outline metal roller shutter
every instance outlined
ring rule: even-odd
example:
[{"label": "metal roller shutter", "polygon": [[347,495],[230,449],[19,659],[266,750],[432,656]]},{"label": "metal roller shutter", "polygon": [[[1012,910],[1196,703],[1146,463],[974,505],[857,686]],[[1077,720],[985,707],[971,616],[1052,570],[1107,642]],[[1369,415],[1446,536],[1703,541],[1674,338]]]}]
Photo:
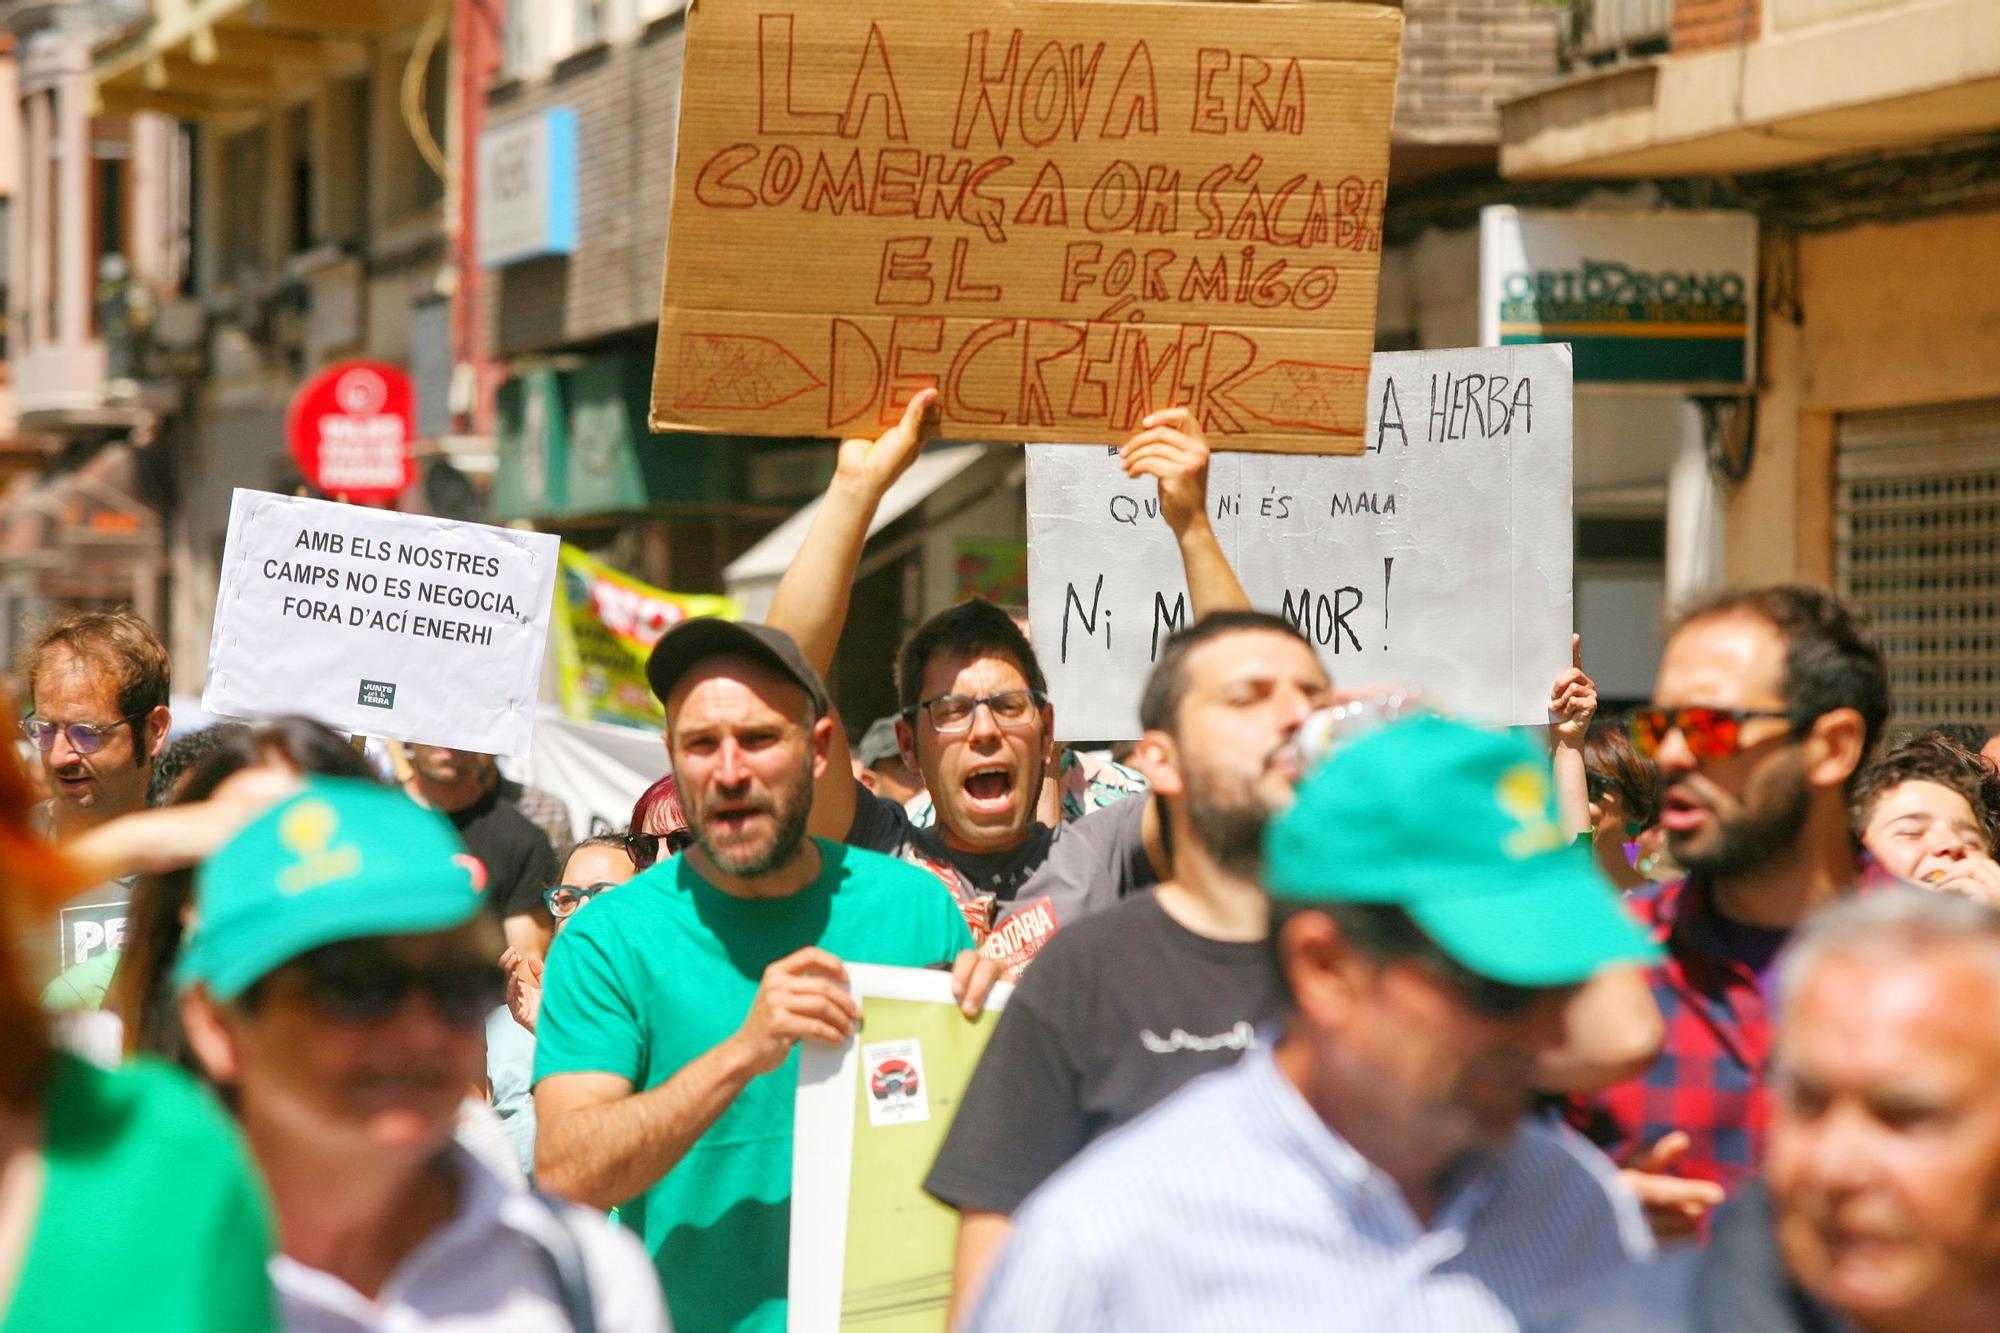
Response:
[{"label": "metal roller shutter", "polygon": [[1836,587],[1869,613],[1891,672],[1892,726],[1906,728],[1950,720],[1977,721],[2000,730],[2000,399],[1968,404],[1843,415],[1838,422],[1836,476]]}]

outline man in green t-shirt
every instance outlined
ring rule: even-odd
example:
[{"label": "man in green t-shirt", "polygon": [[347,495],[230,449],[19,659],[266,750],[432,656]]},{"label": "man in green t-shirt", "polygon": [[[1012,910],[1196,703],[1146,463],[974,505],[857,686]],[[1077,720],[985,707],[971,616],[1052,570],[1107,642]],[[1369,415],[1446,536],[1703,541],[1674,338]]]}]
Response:
[{"label": "man in green t-shirt", "polygon": [[536,1036],[537,1179],[546,1189],[601,1207],[619,1206],[655,1258],[677,1331],[785,1328],[798,1040],[846,1041],[859,1014],[842,961],[912,966],[950,965],[966,1012],[977,1012],[998,967],[979,961],[952,894],[924,870],[806,834],[814,782],[826,768],[834,724],[824,684],[789,637],[766,626],[701,619],[683,622],[659,641],[648,663],[648,680],[666,708],[668,751],[696,843],[580,913],[549,954]]}]

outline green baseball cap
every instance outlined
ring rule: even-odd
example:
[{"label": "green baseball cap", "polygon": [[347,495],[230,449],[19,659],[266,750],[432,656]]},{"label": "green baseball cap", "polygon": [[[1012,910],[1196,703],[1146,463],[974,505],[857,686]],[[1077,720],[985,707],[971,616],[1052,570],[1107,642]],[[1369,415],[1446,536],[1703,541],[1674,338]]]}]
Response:
[{"label": "green baseball cap", "polygon": [[181,987],[199,982],[220,999],[232,999],[279,966],[324,944],[373,936],[416,934],[451,929],[471,919],[480,908],[484,875],[446,819],[392,788],[354,779],[314,778],[300,792],[258,817],[198,868],[195,883],[195,928],[175,972]]},{"label": "green baseball cap", "polygon": [[1295,805],[1266,830],[1263,873],[1268,891],[1277,901],[1377,903],[1402,907],[1430,939],[1458,963],[1492,980],[1528,988],[1578,984],[1610,965],[1653,961],[1659,951],[1618,904],[1615,890],[1559,821],[1550,762],[1545,752],[1518,737],[1427,715],[1364,735],[1337,751],[1301,784]]}]

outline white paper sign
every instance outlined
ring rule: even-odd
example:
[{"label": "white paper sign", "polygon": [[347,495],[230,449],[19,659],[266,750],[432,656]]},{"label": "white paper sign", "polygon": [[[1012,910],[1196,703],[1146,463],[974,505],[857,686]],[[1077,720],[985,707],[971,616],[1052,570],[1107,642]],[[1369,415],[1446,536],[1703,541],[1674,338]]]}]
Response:
[{"label": "white paper sign", "polygon": [[202,707],[219,715],[262,718],[302,713],[349,732],[507,755],[528,750],[552,600],[559,539],[554,536],[239,489],[234,492]]},{"label": "white paper sign", "polygon": [[[1365,454],[1355,457],[1214,454],[1208,497],[1217,537],[1256,607],[1284,614],[1308,636],[1339,685],[1414,684],[1456,715],[1491,724],[1543,724],[1551,685],[1569,663],[1572,616],[1572,390],[1570,349],[1557,344],[1376,354],[1371,365]],[[1191,619],[1179,549],[1159,513],[1156,482],[1126,479],[1112,449],[1030,444],[1027,485],[1032,636],[1054,700],[1057,736],[1066,740],[1115,740],[1140,735],[1136,703],[1162,641]]]}]

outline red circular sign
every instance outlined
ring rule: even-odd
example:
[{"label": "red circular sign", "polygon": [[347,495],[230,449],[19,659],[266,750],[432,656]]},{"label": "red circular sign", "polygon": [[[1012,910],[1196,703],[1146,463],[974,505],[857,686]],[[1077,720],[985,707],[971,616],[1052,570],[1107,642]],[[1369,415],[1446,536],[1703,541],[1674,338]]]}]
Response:
[{"label": "red circular sign", "polygon": [[316,489],[336,498],[364,504],[387,504],[412,483],[414,472],[409,443],[414,435],[414,391],[409,377],[399,368],[373,361],[348,361],[329,366],[306,382],[294,398],[287,417],[289,450],[306,478]]}]

